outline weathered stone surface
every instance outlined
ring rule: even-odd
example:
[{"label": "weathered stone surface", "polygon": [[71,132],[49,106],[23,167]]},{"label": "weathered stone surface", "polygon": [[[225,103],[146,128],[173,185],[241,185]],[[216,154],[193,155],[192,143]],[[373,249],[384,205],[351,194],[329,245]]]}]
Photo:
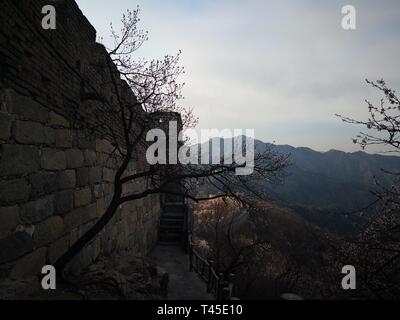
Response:
[{"label": "weathered stone surface", "polygon": [[0,202],[6,204],[13,204],[22,202],[28,200],[30,192],[30,187],[25,179],[15,179],[17,180],[0,181]]},{"label": "weathered stone surface", "polygon": [[57,190],[58,184],[57,180],[57,176],[55,173],[46,171],[42,171],[40,172],[34,173],[29,176],[29,181],[32,186],[32,194],[35,196],[39,196],[51,193]]},{"label": "weathered stone surface", "polygon": [[51,195],[46,197],[29,202],[22,207],[21,214],[21,221],[25,224],[31,224],[39,222],[44,220],[49,217],[53,215],[54,211],[54,207],[53,204],[55,196]]},{"label": "weathered stone surface", "polygon": [[55,193],[54,198],[54,204],[55,214],[62,214],[70,211],[73,207],[73,190],[64,190],[66,191],[62,191]]},{"label": "weathered stone surface", "polygon": [[106,202],[104,198],[101,198],[96,201],[96,212],[98,217],[100,217],[104,214],[107,207]]},{"label": "weathered stone surface", "polygon": [[82,221],[81,217],[83,214],[83,208],[78,208],[65,215],[64,219],[65,229],[66,232],[69,232],[78,227],[81,225],[81,221]]},{"label": "weathered stone surface", "polygon": [[31,237],[25,232],[16,232],[7,237],[0,240],[0,264],[17,259],[18,258],[29,252],[33,250],[33,241]]},{"label": "weathered stone surface", "polygon": [[96,218],[96,204],[91,204],[91,205],[84,207],[79,208],[74,210],[66,215],[64,218],[65,228],[67,232],[69,232],[87,222]]},{"label": "weathered stone surface", "polygon": [[83,249],[80,254],[80,260],[81,268],[83,269],[89,266],[93,261],[94,252],[94,248],[93,244],[90,244]]},{"label": "weathered stone surface", "polygon": [[71,131],[68,129],[56,129],[55,132],[55,141],[56,147],[63,147],[68,148],[72,147],[72,138]]},{"label": "weathered stone surface", "polygon": [[77,185],[78,187],[87,186],[89,183],[89,168],[85,167],[83,167],[77,169]]},{"label": "weathered stone surface", "polygon": [[109,182],[114,182],[114,175],[115,175],[113,170],[107,168],[103,168],[103,180]]},{"label": "weathered stone surface", "polygon": [[40,165],[39,154],[38,148],[32,146],[14,145],[8,144],[4,144],[0,146],[0,176],[24,175],[38,170]]},{"label": "weathered stone surface", "polygon": [[[0,236],[2,240],[14,234],[24,234],[36,240],[36,246],[22,252],[14,243],[10,247],[15,257],[0,265],[0,278],[13,269],[14,277],[32,273],[19,268],[37,265],[36,261],[41,261],[43,255],[42,242],[47,249],[47,259],[54,261],[56,256],[66,244],[62,237],[78,237],[97,220],[97,213],[104,214],[106,201],[103,188],[109,195],[112,191],[113,168],[119,164],[121,160],[109,155],[114,149],[108,141],[96,141],[95,135],[89,130],[78,129],[70,118],[81,106],[79,79],[63,64],[53,60],[49,68],[45,68],[49,55],[46,48],[34,41],[28,41],[31,46],[22,48],[21,44],[27,35],[23,28],[13,28],[12,21],[21,26],[19,10],[29,11],[28,5],[13,5],[17,1],[6,0],[6,10],[1,11],[1,16],[6,18],[5,23],[9,28],[0,36],[9,40],[6,46],[2,46],[0,55],[6,59],[0,63],[0,69],[6,70],[2,83],[27,96],[21,96],[8,89],[0,89],[0,93],[7,91],[5,100],[0,97],[0,149],[0,207],[15,206],[0,217],[0,230],[7,230]],[[61,25],[54,37],[55,44],[69,43],[62,49],[72,64],[83,63],[80,69],[96,88],[103,74],[98,74],[92,63],[91,58],[104,55],[106,51],[92,52],[95,40],[95,31],[81,14],[77,6],[68,6],[69,18],[65,26]],[[107,240],[111,251],[126,246],[127,232],[136,233],[139,240],[146,237],[148,226],[138,222],[136,230],[131,229],[133,223],[122,217],[119,211],[109,224]],[[53,233],[61,229],[61,221],[74,210],[74,192],[89,187],[91,191],[91,197],[86,191],[76,198],[77,205],[84,205],[75,212],[75,227],[69,234],[63,233],[57,238]],[[87,254],[83,254],[82,260],[90,262],[90,256],[96,257],[100,249],[99,245],[94,250],[92,245]],[[70,25],[79,25],[80,33],[68,32]],[[92,121],[90,108],[83,107],[88,112],[86,120]],[[104,88],[106,95],[111,93],[110,88],[100,87],[101,92]],[[25,60],[20,57],[24,49],[27,49]],[[0,254],[4,255],[3,241],[0,246]],[[39,74],[38,69],[46,69],[47,73]],[[41,5],[31,1],[39,10]],[[58,76],[60,81],[49,81]],[[88,102],[89,107],[95,106],[92,102]],[[143,158],[143,154],[139,153],[137,158]],[[143,243],[135,242],[140,248]],[[114,227],[114,223],[119,223],[118,228]],[[132,215],[132,221],[136,219],[136,215]]]},{"label": "weathered stone surface", "polygon": [[0,238],[3,233],[14,231],[17,226],[18,226],[19,222],[19,207],[17,206],[10,206],[6,207],[0,207]]},{"label": "weathered stone surface", "polygon": [[89,169],[89,183],[92,184],[96,183],[100,183],[102,178],[102,168],[100,167],[93,167]]},{"label": "weathered stone surface", "polygon": [[86,205],[90,203],[92,198],[92,194],[90,188],[86,188],[81,190],[75,191],[74,196],[74,203],[75,207],[81,207]]},{"label": "weathered stone surface", "polygon": [[59,238],[63,235],[64,230],[64,226],[63,219],[58,216],[54,216],[36,225],[35,231],[33,235],[34,242],[36,247],[40,247],[50,243]]},{"label": "weathered stone surface", "polygon": [[58,185],[59,189],[66,189],[75,188],[76,184],[76,177],[75,170],[67,170],[58,173]]},{"label": "weathered stone surface", "polygon": [[103,196],[104,195],[106,196],[112,194],[113,192],[113,184],[109,183],[102,183]]},{"label": "weathered stone surface", "polygon": [[107,140],[102,139],[98,139],[97,141],[96,139],[96,150],[97,152],[106,153],[111,153],[114,149],[114,148],[111,143]]},{"label": "weathered stone surface", "polygon": [[69,122],[62,116],[52,111],[49,114],[49,121],[48,123],[50,126],[59,127],[69,128],[70,126]]},{"label": "weathered stone surface", "polygon": [[88,134],[78,134],[78,147],[81,149],[95,149],[95,143],[94,139],[91,139]]},{"label": "weathered stone surface", "polygon": [[43,124],[37,122],[25,121],[21,121],[17,120],[14,125],[13,134],[17,142],[24,144],[39,144],[44,143],[45,139]]},{"label": "weathered stone surface", "polygon": [[64,152],[59,150],[46,148],[47,149],[42,150],[41,165],[43,169],[50,170],[62,170],[66,169],[66,157]]},{"label": "weathered stone surface", "polygon": [[78,228],[78,233],[79,237],[83,236],[94,224],[94,221],[89,221],[91,220],[91,216],[94,212],[95,215],[95,205],[92,205],[87,207],[82,225]]},{"label": "weathered stone surface", "polygon": [[78,239],[78,228],[75,228],[71,230],[68,229],[67,224],[65,219],[64,222],[66,230],[67,231],[69,232],[69,243],[71,247]]},{"label": "weathered stone surface", "polygon": [[94,196],[96,199],[100,198],[104,196],[103,188],[103,184],[97,184],[93,186],[93,192]]},{"label": "weathered stone surface", "polygon": [[96,157],[96,152],[92,150],[85,150],[84,153],[85,164],[88,166],[94,166],[96,163],[97,155]]},{"label": "weathered stone surface", "polygon": [[13,267],[9,276],[13,279],[21,279],[26,277],[40,274],[42,268],[46,263],[46,256],[47,248],[40,248],[25,256],[16,262]]},{"label": "weathered stone surface", "polygon": [[17,114],[23,117],[24,119],[29,120],[41,122],[46,122],[48,118],[48,112],[45,108],[31,98],[31,97],[15,94],[13,98],[13,113]]},{"label": "weathered stone surface", "polygon": [[66,151],[67,163],[67,167],[70,168],[78,168],[83,166],[84,164],[84,157],[82,151],[78,149],[70,149]]},{"label": "weathered stone surface", "polygon": [[0,111],[6,113],[12,113],[14,96],[16,94],[14,90],[10,88],[2,88],[0,91]]},{"label": "weathered stone surface", "polygon": [[0,139],[3,140],[7,140],[10,138],[11,132],[12,116],[4,112],[0,112]]},{"label": "weathered stone surface", "polygon": [[44,127],[44,139],[45,139],[44,143],[48,145],[52,145],[55,144],[55,130],[52,128],[48,127]]},{"label": "weathered stone surface", "polygon": [[68,249],[69,245],[69,238],[70,236],[68,235],[57,240],[49,246],[48,253],[48,260],[50,264],[52,264]]},{"label": "weathered stone surface", "polygon": [[99,256],[101,251],[101,242],[99,237],[97,237],[93,242],[94,249],[93,254],[93,258],[94,262]]}]

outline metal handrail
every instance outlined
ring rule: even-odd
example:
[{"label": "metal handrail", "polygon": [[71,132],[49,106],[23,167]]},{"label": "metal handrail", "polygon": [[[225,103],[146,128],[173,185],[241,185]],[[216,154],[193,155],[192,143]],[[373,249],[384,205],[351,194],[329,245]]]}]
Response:
[{"label": "metal handrail", "polygon": [[208,261],[200,255],[200,254],[194,247],[191,233],[189,233],[188,238],[188,243],[189,265],[190,271],[195,271],[199,276],[206,284],[208,293],[212,293],[217,300],[227,300],[232,299],[233,288],[234,286],[232,281],[233,275],[229,276],[231,277],[227,281],[222,273],[218,274],[217,273],[213,266],[213,261]]}]

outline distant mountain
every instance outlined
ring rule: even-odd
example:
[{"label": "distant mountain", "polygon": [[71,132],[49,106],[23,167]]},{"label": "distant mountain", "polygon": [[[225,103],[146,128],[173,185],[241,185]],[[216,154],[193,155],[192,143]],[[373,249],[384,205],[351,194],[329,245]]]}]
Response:
[{"label": "distant mountain", "polygon": [[[272,145],[255,139],[255,149],[260,152],[272,147],[277,153],[290,154],[293,165],[287,170],[287,174],[282,185],[271,185],[267,183],[260,187],[265,189],[274,200],[287,206],[312,207],[325,209],[350,210],[359,209],[369,204],[373,198],[370,192],[374,187],[374,175],[383,183],[390,184],[391,182],[388,176],[382,173],[382,169],[398,172],[400,168],[400,157],[371,154],[360,152],[347,153],[342,151],[332,150],[325,152],[319,152],[308,148],[300,147],[296,148],[288,145]],[[231,139],[220,139],[221,149],[223,151],[223,145]],[[212,140],[205,142],[210,144]]]}]

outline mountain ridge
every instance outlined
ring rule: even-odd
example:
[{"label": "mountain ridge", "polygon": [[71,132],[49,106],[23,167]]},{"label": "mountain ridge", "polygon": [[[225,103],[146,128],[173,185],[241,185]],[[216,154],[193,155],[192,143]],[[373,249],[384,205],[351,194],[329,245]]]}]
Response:
[{"label": "mountain ridge", "polygon": [[[360,209],[368,205],[374,198],[370,191],[376,187],[374,179],[378,177],[381,184],[390,185],[391,181],[390,175],[384,174],[383,169],[391,171],[400,171],[400,157],[393,155],[371,154],[361,151],[349,152],[333,149],[323,152],[314,150],[308,147],[295,147],[288,145],[279,145],[263,142],[254,138],[255,152],[261,152],[270,149],[278,153],[288,154],[293,163],[286,171],[284,182],[280,185],[270,185],[266,183],[258,187],[270,194],[273,199],[288,206],[316,207],[320,208],[327,207],[339,210],[353,210]],[[220,142],[220,150],[222,151],[225,144],[233,138],[213,138],[201,145]],[[210,157],[212,156],[210,147]]]}]

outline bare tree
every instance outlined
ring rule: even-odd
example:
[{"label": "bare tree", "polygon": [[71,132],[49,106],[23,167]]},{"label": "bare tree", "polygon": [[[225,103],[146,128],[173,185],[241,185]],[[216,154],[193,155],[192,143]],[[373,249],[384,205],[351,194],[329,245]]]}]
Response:
[{"label": "bare tree", "polygon": [[230,198],[223,198],[200,203],[196,208],[196,228],[195,233],[197,241],[197,250],[202,251],[202,254],[212,260],[214,268],[226,278],[230,278],[233,273],[237,296],[256,299],[275,298],[286,292],[292,292],[300,277],[300,270],[296,262],[290,257],[290,253],[286,251],[285,256],[279,254],[268,235],[271,231],[271,221],[267,203],[255,200],[251,204],[239,202]]},{"label": "bare tree", "polygon": [[[99,57],[94,65],[102,74],[101,91],[95,89],[90,83],[90,79],[82,82],[82,106],[76,116],[76,126],[93,137],[108,140],[114,149],[109,158],[119,164],[114,179],[114,191],[108,207],[104,213],[93,226],[68,249],[55,263],[58,275],[62,275],[66,265],[99,233],[115,214],[119,206],[127,202],[143,198],[149,195],[161,193],[178,195],[196,201],[214,199],[228,196],[243,201],[252,196],[263,197],[262,193],[258,192],[253,186],[257,181],[272,178],[288,165],[288,157],[268,151],[254,155],[254,173],[249,176],[235,176],[235,170],[246,165],[237,163],[212,165],[165,165],[161,164],[149,165],[138,155],[143,155],[149,144],[145,139],[147,131],[158,126],[163,118],[173,116],[182,128],[193,127],[197,122],[191,109],[183,107],[178,102],[183,98],[181,92],[183,85],[179,80],[184,71],[179,65],[180,52],[174,56],[167,55],[158,60],[139,59],[135,57],[136,52],[148,38],[147,33],[139,28],[139,9],[123,14],[121,31],[117,32],[111,26],[111,32],[114,43],[113,48],[108,48],[106,55]],[[202,184],[212,185],[216,192],[212,195],[198,197],[198,187]],[[141,187],[133,191],[126,187],[134,184]],[[132,168],[131,164],[136,161],[137,165]]]},{"label": "bare tree", "polygon": [[[258,234],[251,229],[256,225],[251,225],[247,210],[243,203],[235,199],[227,198],[216,199],[200,204],[196,210],[197,222],[200,234],[207,239],[210,245],[209,255],[215,263],[215,269],[228,275],[231,273],[238,273],[245,269],[247,264],[252,263],[252,258],[256,255],[256,251],[268,250],[268,243],[258,238]],[[262,222],[258,221],[259,225]]]},{"label": "bare tree", "polygon": [[[351,243],[346,242],[343,251],[349,258],[353,257],[360,268],[363,278],[362,282],[366,291],[371,295],[377,298],[399,297],[400,291],[400,281],[398,277],[400,257],[400,171],[396,172],[388,171],[382,168],[382,174],[389,178],[390,184],[380,182],[382,177],[375,177],[375,188],[372,192],[377,197],[373,204],[373,213],[369,221],[361,233]],[[383,146],[386,152],[398,154],[400,150],[400,101],[393,89],[389,88],[384,80],[373,81],[365,80],[368,84],[380,91],[383,95],[377,105],[366,100],[369,116],[365,121],[358,120],[338,115],[344,122],[364,126],[368,131],[359,133],[353,141],[358,144],[364,149],[373,145]]]}]

